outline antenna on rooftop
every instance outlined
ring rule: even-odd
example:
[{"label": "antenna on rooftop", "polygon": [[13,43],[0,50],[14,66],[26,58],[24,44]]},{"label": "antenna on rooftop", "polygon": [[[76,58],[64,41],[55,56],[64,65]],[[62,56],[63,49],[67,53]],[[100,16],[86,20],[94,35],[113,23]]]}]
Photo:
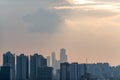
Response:
[{"label": "antenna on rooftop", "polygon": [[88,59],[86,57],[86,65],[88,63]]}]

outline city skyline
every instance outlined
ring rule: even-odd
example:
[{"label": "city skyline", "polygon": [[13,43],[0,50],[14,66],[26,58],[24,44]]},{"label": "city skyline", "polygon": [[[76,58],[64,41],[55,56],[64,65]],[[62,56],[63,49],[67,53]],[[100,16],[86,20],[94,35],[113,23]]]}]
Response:
[{"label": "city skyline", "polygon": [[[67,50],[65,48],[60,48],[59,51],[56,52],[56,51],[52,51],[52,52],[51,51],[49,55],[44,55],[44,53],[36,52],[35,53],[31,53],[31,54],[24,53],[22,52],[22,53],[18,53],[17,54],[10,51],[7,51],[9,53],[9,52],[11,53],[14,54],[15,58],[17,58],[18,55],[22,55],[22,54],[25,54],[26,56],[29,56],[29,59],[31,55],[33,55],[33,54],[44,55],[46,59],[49,58],[49,60],[46,60],[51,63],[47,63],[47,66],[51,65],[50,66],[52,66],[58,63],[61,63],[61,61],[62,59],[60,59],[61,58],[60,56],[61,56],[61,49],[65,49],[65,51]],[[65,52],[66,55],[63,55],[65,59],[62,61],[63,64],[64,60],[65,60],[65,62],[73,63],[72,62],[77,62],[82,64],[82,63],[94,64],[94,63],[109,63],[111,66],[117,66],[120,65],[120,64],[115,64],[115,65],[112,65],[109,61],[102,61],[102,60],[96,61],[96,60],[94,60],[92,61],[91,59],[93,58],[83,57],[82,60],[79,59],[80,61],[78,61],[73,59],[73,61],[70,60],[70,57],[69,54],[66,54],[66,53],[68,53],[68,49],[67,52]],[[56,54],[54,55],[54,60],[52,60],[52,58],[53,56],[52,53]],[[2,60],[0,61],[0,65],[2,65],[3,63],[2,63],[3,61]],[[54,64],[52,62],[55,61]],[[3,53],[3,55],[6,53]],[[66,59],[66,57],[68,58]],[[3,59],[3,58],[0,58]],[[48,65],[48,64],[50,64]],[[78,56],[79,57],[79,56]],[[66,59],[66,60],[65,59]],[[50,60],[50,61],[49,61]],[[91,61],[90,60],[91,60]],[[57,62],[56,61],[57,61]]]},{"label": "city skyline", "polygon": [[[55,52],[52,52],[51,54],[52,62],[53,62],[51,66],[47,66],[49,62],[50,58],[47,61],[47,56],[46,58],[42,55],[40,53],[40,55],[36,53],[32,55],[28,56],[24,55],[26,54],[21,54],[15,57],[15,54],[11,53],[12,52],[7,52],[4,54],[3,55],[3,64],[4,65],[0,66],[0,80],[34,80],[119,80],[120,78],[120,65],[116,66],[110,66],[109,63],[85,63],[71,62],[71,63],[67,61],[67,58],[66,49],[62,48],[60,51],[61,56],[60,60],[56,60]],[[60,67],[56,68],[56,66],[57,65]],[[16,62],[16,66],[15,64]],[[55,74],[54,72],[55,70]]]},{"label": "city skyline", "polygon": [[[50,56],[51,52],[56,51],[56,52],[59,58],[59,49],[63,47],[67,49],[69,60],[67,61],[72,62],[72,61],[82,63],[80,62],[85,62],[85,58],[88,58],[88,62],[92,63],[97,62],[108,62],[112,65],[119,65],[120,63],[120,48],[120,18],[119,20],[120,14],[120,6],[119,0],[65,0],[19,0],[21,1],[15,0],[0,0],[0,54],[0,59],[2,59],[2,54],[5,52],[10,50],[10,51],[19,55],[20,53],[24,53],[28,55],[31,55],[37,52],[42,54],[45,56]],[[0,64],[2,63],[0,60]]]},{"label": "city skyline", "polygon": [[[84,58],[84,61],[83,62],[73,61],[69,61],[69,56],[68,58],[69,54],[68,56],[67,52],[65,48],[60,48],[59,50],[59,54],[57,54],[57,56],[55,51],[50,53],[49,57],[48,55],[46,56],[44,55],[44,59],[45,58],[47,63],[45,64],[49,67],[51,67],[52,66],[55,70],[56,68],[56,70],[60,68],[59,65],[60,67],[60,63],[65,63],[66,62],[71,63],[86,64],[92,64],[103,63],[107,63],[111,66],[116,67],[114,66],[119,66],[120,64],[116,65],[112,65],[108,62],[104,62],[100,61],[91,62],[87,59],[89,58]],[[3,59],[2,57],[3,61],[2,59],[1,62],[0,67],[2,65],[7,66],[11,65],[9,63],[11,63],[11,62],[16,64],[13,65],[17,65],[17,58],[21,56],[21,57],[24,56],[22,57],[26,57],[29,59],[26,60],[30,61],[29,57],[30,58],[32,58],[32,56],[36,56],[36,58],[37,60],[40,56],[42,59],[43,55],[43,54],[39,53],[34,53],[29,55],[24,53],[22,53],[16,54],[10,51],[7,51],[7,52],[3,54]],[[5,65],[5,59],[9,58],[9,57],[4,58],[5,55],[9,56],[13,56],[10,58],[15,57],[14,58],[10,60],[10,59],[7,61],[11,60],[10,61],[8,64],[8,61]],[[65,53],[64,56],[62,53],[63,56],[61,56],[61,52],[64,53],[64,52],[60,51],[63,50],[65,50]],[[61,62],[61,57],[62,57],[62,61]]]}]

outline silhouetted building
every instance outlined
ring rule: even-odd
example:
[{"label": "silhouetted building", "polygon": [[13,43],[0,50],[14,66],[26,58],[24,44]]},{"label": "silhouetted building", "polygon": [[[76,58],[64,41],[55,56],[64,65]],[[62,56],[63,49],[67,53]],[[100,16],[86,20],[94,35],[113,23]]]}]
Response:
[{"label": "silhouetted building", "polygon": [[87,72],[87,68],[86,64],[70,63],[72,64],[66,63],[61,63],[60,70],[60,80],[93,80],[91,78],[91,74]]},{"label": "silhouetted building", "polygon": [[60,80],[70,80],[70,74],[69,63],[65,62],[66,63],[61,63],[60,66]]},{"label": "silhouetted building", "polygon": [[62,63],[67,62],[67,58],[66,51],[63,47],[61,50],[60,48],[60,63]]},{"label": "silhouetted building", "polygon": [[[103,80],[106,79],[106,80],[109,79],[114,76],[115,77],[116,77],[120,76],[120,75],[117,69],[114,68],[116,67],[112,67],[107,63],[98,63],[94,64],[87,64],[87,72],[99,79]],[[117,70],[117,74],[116,72]]]},{"label": "silhouetted building", "polygon": [[10,66],[11,67],[12,79],[13,80],[15,80],[15,55],[10,52],[6,52],[8,53],[3,54],[3,66]]},{"label": "silhouetted building", "polygon": [[39,67],[38,69],[38,73],[37,80],[52,80],[53,78],[53,68],[51,67]]},{"label": "silhouetted building", "polygon": [[71,64],[70,65],[70,80],[78,80],[78,63],[73,63]]},{"label": "silhouetted building", "polygon": [[12,75],[13,77],[12,72],[12,68],[9,66],[2,66],[0,70],[0,80],[13,80]]},{"label": "silhouetted building", "polygon": [[87,64],[83,64],[83,68],[84,72],[80,79],[81,80],[91,80],[91,74],[87,72]]},{"label": "silhouetted building", "polygon": [[41,55],[35,54],[32,56],[30,56],[30,79],[33,80],[37,80],[38,75],[37,70],[38,72],[38,67],[46,67],[47,65],[47,60]]},{"label": "silhouetted building", "polygon": [[17,56],[17,64],[16,68],[17,72],[17,80],[28,80],[29,78],[29,60],[28,56],[26,56],[23,54],[19,55],[21,56]]},{"label": "silhouetted building", "polygon": [[80,80],[81,78],[85,73],[84,68],[85,70],[84,65],[85,64],[78,64],[78,79]]},{"label": "silhouetted building", "polygon": [[50,67],[50,56],[47,56],[47,66]]}]

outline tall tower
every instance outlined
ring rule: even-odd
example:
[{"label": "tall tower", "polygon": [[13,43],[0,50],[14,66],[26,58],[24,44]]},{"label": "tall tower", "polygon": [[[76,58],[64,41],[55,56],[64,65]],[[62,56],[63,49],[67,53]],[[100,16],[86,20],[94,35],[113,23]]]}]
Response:
[{"label": "tall tower", "polygon": [[17,67],[16,65],[17,72],[17,80],[28,80],[29,78],[29,60],[28,56],[25,56],[24,54],[20,54],[22,55],[17,56]]},{"label": "tall tower", "polygon": [[11,67],[12,80],[15,80],[15,55],[10,52],[5,52],[7,53],[3,54],[3,66],[7,66]]},{"label": "tall tower", "polygon": [[52,67],[55,67],[56,61],[56,57],[55,52],[53,52],[51,53],[52,59]]},{"label": "tall tower", "polygon": [[62,48],[61,50],[60,48],[60,63],[68,62],[67,61],[66,49]]},{"label": "tall tower", "polygon": [[47,56],[47,66],[50,67],[50,56]]},{"label": "tall tower", "polygon": [[47,65],[47,60],[41,55],[35,54],[31,56],[30,57],[30,80],[37,80],[37,79],[39,75],[37,72],[39,67],[46,67]]},{"label": "tall tower", "polygon": [[53,52],[51,53],[52,61],[53,73],[55,74],[56,73],[56,69],[57,63],[55,52]]}]

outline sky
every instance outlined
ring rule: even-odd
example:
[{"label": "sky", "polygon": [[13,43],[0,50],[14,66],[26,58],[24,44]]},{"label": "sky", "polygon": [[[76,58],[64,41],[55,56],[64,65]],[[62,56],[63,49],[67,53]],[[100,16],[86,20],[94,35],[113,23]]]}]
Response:
[{"label": "sky", "polygon": [[111,66],[112,65],[120,65],[120,18],[120,0],[0,0],[0,60],[0,64],[2,64],[2,56],[4,52],[10,51],[15,54],[18,55],[22,53],[24,53],[27,55],[31,55],[35,53],[37,53],[41,54],[45,56],[50,56],[51,52],[55,51],[57,55],[58,60],[59,58],[59,49],[64,47],[67,51],[68,59],[69,62],[75,62],[84,63],[88,58],[88,63],[105,62],[109,62]]}]

